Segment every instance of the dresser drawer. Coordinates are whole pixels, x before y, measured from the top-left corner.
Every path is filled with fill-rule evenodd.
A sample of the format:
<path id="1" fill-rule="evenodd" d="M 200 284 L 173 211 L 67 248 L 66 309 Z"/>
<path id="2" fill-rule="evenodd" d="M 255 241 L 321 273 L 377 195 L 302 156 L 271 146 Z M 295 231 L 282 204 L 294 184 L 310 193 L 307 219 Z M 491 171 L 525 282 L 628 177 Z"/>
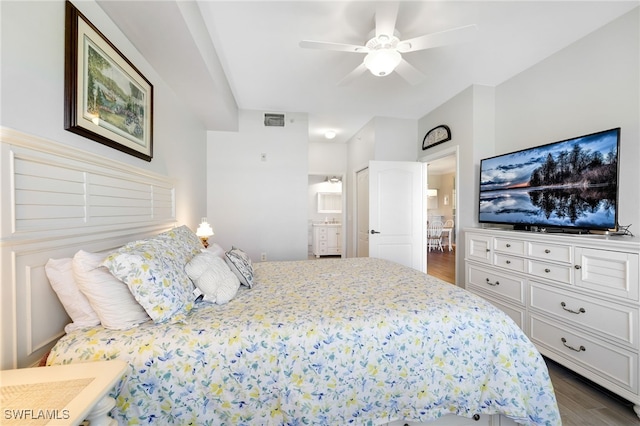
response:
<path id="1" fill-rule="evenodd" d="M 473 265 L 469 265 L 467 273 L 468 281 L 468 286 L 474 287 L 482 292 L 501 297 L 516 302 L 520 304 L 524 304 L 524 279 L 519 277 L 495 272 L 489 269 L 480 268 Z"/>
<path id="2" fill-rule="evenodd" d="M 550 260 L 558 262 L 572 263 L 573 259 L 573 246 L 567 246 L 543 243 L 533 242 L 529 244 L 529 256 L 533 258 Z"/>
<path id="3" fill-rule="evenodd" d="M 536 344 L 573 361 L 609 382 L 635 393 L 638 391 L 637 376 L 638 357 L 637 353 L 617 347 L 587 334 L 579 332 L 564 326 L 560 323 L 531 315 L 530 320 L 530 338 Z"/>
<path id="4" fill-rule="evenodd" d="M 530 281 L 530 296 L 529 301 L 531 308 L 560 319 L 567 321 L 575 327 L 593 331 L 616 341 L 619 345 L 628 345 L 638 349 L 638 308 L 620 305 L 582 295 Z"/>
<path id="5" fill-rule="evenodd" d="M 525 272 L 525 260 L 522 258 L 510 256 L 502 254 L 496 253 L 494 256 L 494 265 L 520 272 Z"/>
<path id="6" fill-rule="evenodd" d="M 535 276 L 557 281 L 564 283 L 571 284 L 573 283 L 573 268 L 568 265 L 561 265 L 545 262 L 533 260 L 528 260 L 527 263 L 528 267 L 527 269 L 528 273 Z"/>
<path id="7" fill-rule="evenodd" d="M 494 241 L 494 246 L 496 251 L 513 254 L 521 255 L 525 255 L 525 241 L 507 239 L 503 238 L 496 237 Z"/>

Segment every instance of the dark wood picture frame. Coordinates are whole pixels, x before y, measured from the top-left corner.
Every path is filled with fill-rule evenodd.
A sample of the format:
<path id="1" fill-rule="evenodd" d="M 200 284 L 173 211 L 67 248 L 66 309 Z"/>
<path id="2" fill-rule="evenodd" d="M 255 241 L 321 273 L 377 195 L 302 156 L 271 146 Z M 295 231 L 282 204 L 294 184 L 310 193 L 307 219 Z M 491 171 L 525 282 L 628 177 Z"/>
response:
<path id="1" fill-rule="evenodd" d="M 65 86 L 64 125 L 67 130 L 147 161 L 151 161 L 153 154 L 153 86 L 138 70 L 72 3 L 67 0 L 65 8 Z"/>
<path id="2" fill-rule="evenodd" d="M 450 128 L 446 125 L 439 125 L 428 131 L 423 139 L 422 146 L 422 151 L 432 147 L 445 142 L 451 140 L 451 132 Z"/>

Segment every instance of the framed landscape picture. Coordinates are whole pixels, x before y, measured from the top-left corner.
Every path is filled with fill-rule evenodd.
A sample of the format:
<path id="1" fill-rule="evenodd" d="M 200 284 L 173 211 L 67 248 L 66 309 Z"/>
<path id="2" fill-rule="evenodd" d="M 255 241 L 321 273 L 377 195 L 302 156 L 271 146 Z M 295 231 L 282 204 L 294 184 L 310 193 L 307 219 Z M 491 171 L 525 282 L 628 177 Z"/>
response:
<path id="1" fill-rule="evenodd" d="M 85 18 L 68 0 L 66 6 L 65 63 L 65 129 L 150 162 L 153 155 L 153 86 L 124 55 Z"/>

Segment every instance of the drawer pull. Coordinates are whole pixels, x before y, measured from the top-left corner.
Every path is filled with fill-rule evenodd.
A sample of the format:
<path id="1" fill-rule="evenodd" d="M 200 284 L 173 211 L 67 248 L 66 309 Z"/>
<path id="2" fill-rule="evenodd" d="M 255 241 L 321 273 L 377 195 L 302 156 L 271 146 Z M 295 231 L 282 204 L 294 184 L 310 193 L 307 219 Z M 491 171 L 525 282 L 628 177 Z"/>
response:
<path id="1" fill-rule="evenodd" d="M 547 254 L 549 254 L 551 252 L 550 249 L 546 249 L 543 251 Z"/>
<path id="2" fill-rule="evenodd" d="M 499 281 L 495 281 L 495 283 L 493 283 L 488 279 L 490 278 L 486 278 L 486 282 L 488 285 L 495 286 L 499 285 Z"/>
<path id="3" fill-rule="evenodd" d="M 511 261 L 510 260 L 506 260 L 506 264 L 511 264 Z"/>
<path id="4" fill-rule="evenodd" d="M 545 267 L 545 271 L 544 269 L 545 273 L 549 273 L 552 271 L 550 269 L 546 268 Z"/>
<path id="5" fill-rule="evenodd" d="M 576 265 L 573 267 L 577 270 L 581 269 L 581 265 Z"/>
<path id="6" fill-rule="evenodd" d="M 567 344 L 567 340 L 563 337 L 561 340 L 564 346 L 572 350 L 577 352 L 586 351 L 586 348 L 582 345 L 577 349 Z"/>
<path id="7" fill-rule="evenodd" d="M 566 303 L 565 302 L 561 302 L 561 305 L 564 310 L 571 313 L 578 314 L 582 313 L 586 313 L 586 310 L 583 308 L 582 307 L 577 311 L 571 309 L 566 307 Z"/>
<path id="8" fill-rule="evenodd" d="M 508 248 L 512 247 L 511 246 L 511 244 L 507 243 L 506 246 Z"/>

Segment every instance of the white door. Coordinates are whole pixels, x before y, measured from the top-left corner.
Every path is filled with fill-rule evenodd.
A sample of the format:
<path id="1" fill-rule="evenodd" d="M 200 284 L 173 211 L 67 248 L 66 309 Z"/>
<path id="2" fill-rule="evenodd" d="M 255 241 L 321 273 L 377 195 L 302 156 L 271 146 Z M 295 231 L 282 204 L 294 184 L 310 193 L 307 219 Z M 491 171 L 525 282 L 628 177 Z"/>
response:
<path id="1" fill-rule="evenodd" d="M 357 203 L 356 207 L 357 233 L 356 257 L 369 257 L 369 171 L 367 167 L 365 169 L 358 171 L 356 177 L 356 191 Z"/>
<path id="2" fill-rule="evenodd" d="M 408 266 L 426 273 L 426 235 L 423 174 L 424 164 L 415 162 L 402 162 L 370 161 L 369 166 L 369 256 L 390 260 Z"/>

